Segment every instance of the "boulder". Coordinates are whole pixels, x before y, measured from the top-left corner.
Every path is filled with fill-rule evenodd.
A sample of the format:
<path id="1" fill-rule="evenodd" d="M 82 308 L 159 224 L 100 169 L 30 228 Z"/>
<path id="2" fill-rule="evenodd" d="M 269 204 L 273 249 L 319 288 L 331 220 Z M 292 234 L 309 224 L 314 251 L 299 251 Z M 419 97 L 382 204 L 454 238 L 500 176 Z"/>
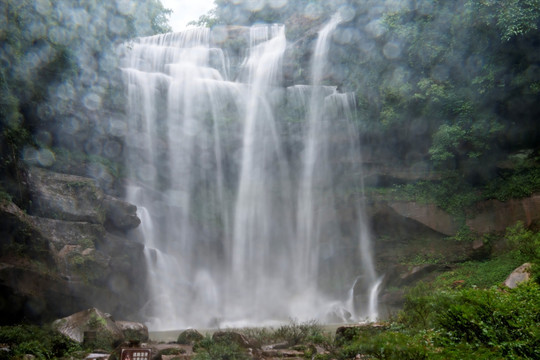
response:
<path id="1" fill-rule="evenodd" d="M 122 232 L 136 228 L 141 222 L 136 213 L 138 208 L 134 205 L 108 195 L 105 195 L 103 205 L 105 212 L 106 219 L 105 224 L 106 228 L 110 231 L 113 231 L 117 230 Z"/>
<path id="2" fill-rule="evenodd" d="M 218 331 L 213 334 L 212 339 L 217 342 L 235 343 L 241 348 L 246 349 L 254 347 L 249 343 L 246 337 L 242 334 L 234 331 Z"/>
<path id="3" fill-rule="evenodd" d="M 53 329 L 77 342 L 81 343 L 85 342 L 87 345 L 102 348 L 110 349 L 115 347 L 124 341 L 124 335 L 122 331 L 116 324 L 109 314 L 104 313 L 96 308 L 91 308 L 71 315 L 53 322 Z"/>
<path id="4" fill-rule="evenodd" d="M 147 326 L 143 324 L 138 322 L 122 321 L 116 321 L 117 327 L 121 330 L 124 335 L 124 337 L 127 341 L 134 342 L 145 342 L 149 340 L 149 334 Z"/>
<path id="5" fill-rule="evenodd" d="M 187 329 L 179 334 L 177 341 L 178 344 L 187 345 L 192 345 L 199 341 L 203 339 L 204 337 L 201 333 L 194 329 Z"/>
<path id="6" fill-rule="evenodd" d="M 531 269 L 531 263 L 526 263 L 515 269 L 504 281 L 504 285 L 512 289 L 517 287 L 521 283 L 528 281 L 531 277 L 530 273 Z"/>

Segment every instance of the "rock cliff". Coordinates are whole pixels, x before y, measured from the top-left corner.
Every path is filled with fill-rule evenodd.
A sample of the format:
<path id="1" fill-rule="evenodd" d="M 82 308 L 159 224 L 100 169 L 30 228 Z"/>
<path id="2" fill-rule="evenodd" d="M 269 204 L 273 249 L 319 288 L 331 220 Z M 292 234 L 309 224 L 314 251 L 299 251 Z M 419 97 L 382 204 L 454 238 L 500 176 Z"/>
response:
<path id="1" fill-rule="evenodd" d="M 108 312 L 131 318 L 140 308 L 145 297 L 139 294 L 143 286 L 145 276 L 143 246 L 127 239 L 126 233 L 139 225 L 140 221 L 136 214 L 136 207 L 105 194 L 89 178 L 52 172 L 38 168 L 30 168 L 26 180 L 30 196 L 30 205 L 26 213 L 11 201 L 0 202 L 0 296 L 0 318 L 3 324 L 19 321 L 24 318 L 35 321 L 46 321 L 90 307 L 99 307 Z"/>

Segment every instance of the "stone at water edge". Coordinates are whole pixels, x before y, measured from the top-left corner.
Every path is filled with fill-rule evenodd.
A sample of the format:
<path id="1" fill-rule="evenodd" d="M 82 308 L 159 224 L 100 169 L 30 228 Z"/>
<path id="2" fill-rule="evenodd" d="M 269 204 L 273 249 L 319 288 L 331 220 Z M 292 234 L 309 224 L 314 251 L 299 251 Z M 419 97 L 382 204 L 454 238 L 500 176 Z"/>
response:
<path id="1" fill-rule="evenodd" d="M 141 323 L 128 321 L 115 321 L 117 327 L 121 330 L 125 337 L 126 341 L 137 342 L 142 343 L 140 342 L 145 342 L 149 340 L 149 334 L 147 326 Z"/>
<path id="2" fill-rule="evenodd" d="M 531 263 L 526 263 L 515 269 L 504 281 L 504 285 L 512 289 L 517 287 L 519 284 L 530 280 Z"/>

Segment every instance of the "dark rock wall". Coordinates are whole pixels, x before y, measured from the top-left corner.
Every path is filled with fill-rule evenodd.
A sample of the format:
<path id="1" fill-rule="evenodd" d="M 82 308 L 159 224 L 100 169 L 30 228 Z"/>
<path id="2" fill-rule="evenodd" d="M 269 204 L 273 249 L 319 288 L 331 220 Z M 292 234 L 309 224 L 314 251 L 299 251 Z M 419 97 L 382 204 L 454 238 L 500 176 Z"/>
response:
<path id="1" fill-rule="evenodd" d="M 9 201 L 0 202 L 0 316 L 0 324 L 8 324 L 26 319 L 39 322 L 51 320 L 91 307 L 97 307 L 120 317 L 134 318 L 144 303 L 144 286 L 145 272 L 144 249 L 142 245 L 129 240 L 126 233 L 140 224 L 135 206 L 104 194 L 90 178 L 57 173 L 37 168 L 30 168 L 27 181 L 30 197 L 28 214 Z"/>

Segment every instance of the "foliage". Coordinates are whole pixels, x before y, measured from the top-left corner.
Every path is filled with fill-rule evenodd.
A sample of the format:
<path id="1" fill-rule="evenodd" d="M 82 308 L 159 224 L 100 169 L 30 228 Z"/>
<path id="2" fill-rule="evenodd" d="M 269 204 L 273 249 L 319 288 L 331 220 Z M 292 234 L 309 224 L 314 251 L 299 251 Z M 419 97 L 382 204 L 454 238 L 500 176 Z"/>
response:
<path id="1" fill-rule="evenodd" d="M 353 359 L 357 353 L 380 359 L 465 359 L 474 354 L 475 359 L 537 359 L 540 351 L 537 345 L 540 340 L 540 287 L 534 281 L 519 285 L 516 289 L 501 289 L 494 287 L 486 289 L 471 288 L 451 291 L 437 291 L 422 285 L 410 292 L 404 309 L 397 322 L 393 324 L 392 328 L 379 334 L 359 334 L 342 345 L 338 351 L 338 359 Z"/>
<path id="2" fill-rule="evenodd" d="M 196 343 L 193 350 L 197 353 L 194 358 L 196 360 L 243 360 L 249 358 L 245 351 L 235 342 L 219 341 L 214 340 L 211 336 L 207 335 L 205 338 Z"/>
<path id="3" fill-rule="evenodd" d="M 221 23 L 217 16 L 217 9 L 215 8 L 210 10 L 205 14 L 201 15 L 198 20 L 194 21 L 190 21 L 187 25 L 191 26 L 202 27 L 206 27 L 210 28 Z"/>
<path id="4" fill-rule="evenodd" d="M 540 289 L 538 284 L 532 282 L 518 286 L 514 289 L 503 292 L 496 288 L 484 290 L 474 289 L 469 289 L 458 292 L 452 304 L 444 311 L 439 314 L 438 319 L 442 331 L 437 342 L 446 347 L 454 346 L 466 343 L 474 349 L 482 348 L 487 349 L 499 356 L 506 358 L 519 358 L 532 359 L 540 357 L 540 349 L 537 345 L 540 340 Z"/>
<path id="5" fill-rule="evenodd" d="M 155 34 L 167 33 L 172 31 L 172 28 L 168 22 L 168 18 L 172 13 L 172 9 L 166 9 L 163 5 L 160 0 L 150 0 L 147 5 L 149 10 L 148 17 L 150 18 L 152 33 Z"/>
<path id="6" fill-rule="evenodd" d="M 422 180 L 415 183 L 394 186 L 389 195 L 396 198 L 411 201 L 415 201 L 423 203 L 433 203 L 452 215 L 460 217 L 464 216 L 465 209 L 480 200 L 480 196 L 476 189 L 462 179 L 459 173 L 448 173 L 448 175 L 441 180 L 433 181 Z"/>
<path id="7" fill-rule="evenodd" d="M 95 113 L 101 107 L 115 108 L 117 95 L 122 93 L 117 80 L 117 59 L 113 52 L 118 43 L 136 36 L 150 35 L 171 30 L 166 21 L 170 11 L 165 9 L 159 0 L 125 1 L 117 0 L 103 3 L 96 0 L 83 0 L 75 2 L 67 0 L 52 1 L 5 0 L 0 3 L 0 41 L 2 48 L 0 59 L 0 155 L 0 176 L 8 177 L 21 184 L 22 179 L 19 173 L 19 160 L 24 149 L 40 146 L 45 147 L 64 142 L 69 142 L 73 139 L 57 137 L 59 129 L 65 129 L 72 121 L 83 122 L 84 109 Z M 37 144 L 36 137 L 40 132 L 49 134 L 50 140 L 44 144 Z M 87 128 L 94 129 L 96 124 L 86 123 Z"/>
<path id="8" fill-rule="evenodd" d="M 506 232 L 506 237 L 510 243 L 510 244 L 514 246 L 525 261 L 536 261 L 540 260 L 540 232 L 533 232 L 532 230 L 525 228 L 524 223 L 520 221 L 515 225 L 508 228 Z"/>
<path id="9" fill-rule="evenodd" d="M 440 288 L 448 290 L 455 287 L 468 288 L 478 287 L 481 288 L 487 288 L 496 285 L 501 284 L 512 271 L 523 263 L 524 259 L 515 251 L 510 251 L 492 259 L 480 261 L 470 261 L 455 265 L 452 269 L 441 274 L 436 280 L 434 286 Z"/>
<path id="10" fill-rule="evenodd" d="M 502 201 L 506 201 L 513 198 L 519 199 L 530 196 L 536 191 L 540 190 L 540 168 L 536 167 L 531 168 L 521 168 L 509 175 L 497 177 L 487 184 L 483 192 L 483 197 L 487 199 L 496 199 Z"/>
<path id="11" fill-rule="evenodd" d="M 286 341 L 289 346 L 297 345 L 303 343 L 307 343 L 324 344 L 328 339 L 322 327 L 315 321 L 311 321 L 300 323 L 293 319 L 291 319 L 288 324 L 280 326 L 274 333 L 275 338 L 282 341 Z"/>
<path id="12" fill-rule="evenodd" d="M 46 359 L 61 358 L 73 354 L 82 350 L 79 344 L 59 333 L 55 332 L 51 329 L 47 327 L 41 327 L 33 325 L 18 325 L 14 326 L 8 326 L 0 327 L 0 343 L 10 346 L 9 358 L 21 358 L 26 354 L 34 355 L 38 359 Z M 7 354 L 2 350 L 0 357 L 4 354 Z"/>
<path id="13" fill-rule="evenodd" d="M 484 0 L 482 1 L 470 1 L 471 5 L 479 12 L 481 20 L 487 25 L 496 26 L 503 41 L 509 41 L 514 38 L 525 35 L 538 29 L 538 19 L 540 16 L 540 0 Z"/>
<path id="14" fill-rule="evenodd" d="M 338 359 L 350 359 L 355 358 L 357 354 L 367 355 L 371 358 L 389 360 L 418 360 L 427 359 L 427 351 L 425 341 L 421 336 L 412 336 L 408 334 L 397 331 L 387 331 L 377 336 L 360 336 L 353 342 L 342 347 L 338 352 Z"/>

